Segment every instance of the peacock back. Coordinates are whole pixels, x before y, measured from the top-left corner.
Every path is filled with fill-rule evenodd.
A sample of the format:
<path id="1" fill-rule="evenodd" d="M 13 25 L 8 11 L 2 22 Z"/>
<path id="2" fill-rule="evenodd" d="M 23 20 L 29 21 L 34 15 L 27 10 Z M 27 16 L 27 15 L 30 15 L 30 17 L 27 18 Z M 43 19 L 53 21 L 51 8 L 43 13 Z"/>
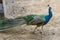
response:
<path id="1" fill-rule="evenodd" d="M 44 19 L 46 15 L 42 15 L 33 14 L 29 15 L 23 17 L 26 21 L 27 19 L 27 23 L 28 22 L 34 19 L 34 17 L 38 16 L 39 18 Z"/>

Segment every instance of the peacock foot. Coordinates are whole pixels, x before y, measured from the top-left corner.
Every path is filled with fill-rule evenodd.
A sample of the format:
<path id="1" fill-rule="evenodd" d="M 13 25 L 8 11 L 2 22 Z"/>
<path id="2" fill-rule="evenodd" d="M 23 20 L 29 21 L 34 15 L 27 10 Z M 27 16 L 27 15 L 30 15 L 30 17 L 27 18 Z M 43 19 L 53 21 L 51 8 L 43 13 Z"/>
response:
<path id="1" fill-rule="evenodd" d="M 37 34 L 34 32 L 34 31 L 30 33 L 32 34 Z"/>
<path id="2" fill-rule="evenodd" d="M 55 33 L 52 33 L 52 35 L 55 35 Z"/>
<path id="3" fill-rule="evenodd" d="M 39 33 L 42 34 L 42 32 Z"/>
<path id="4" fill-rule="evenodd" d="M 45 35 L 45 32 L 40 32 L 40 34 Z"/>
<path id="5" fill-rule="evenodd" d="M 35 34 L 35 32 L 32 32 L 32 34 Z"/>

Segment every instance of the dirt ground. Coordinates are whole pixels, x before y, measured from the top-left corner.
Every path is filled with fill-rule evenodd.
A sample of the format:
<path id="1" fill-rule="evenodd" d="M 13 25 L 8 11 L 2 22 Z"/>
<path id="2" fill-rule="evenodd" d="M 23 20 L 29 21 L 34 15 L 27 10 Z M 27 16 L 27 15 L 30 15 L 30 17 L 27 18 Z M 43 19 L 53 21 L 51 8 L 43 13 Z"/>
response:
<path id="1" fill-rule="evenodd" d="M 38 28 L 35 33 L 36 34 L 32 34 L 33 31 L 36 26 L 28 25 L 29 26 L 26 25 L 18 26 L 14 28 L 7 30 L 3 32 L 0 32 L 0 40 L 59 40 L 60 38 L 60 27 L 59 22 L 60 24 L 60 19 L 59 18 L 55 17 L 57 18 L 53 17 L 50 22 L 46 25 L 44 27 L 44 32 L 43 30 L 44 35 L 42 34 L 40 34 L 40 30 L 42 29 Z M 58 21 L 56 20 L 58 19 Z M 59 17 L 59 16 L 58 15 L 58 17 Z"/>
<path id="2" fill-rule="evenodd" d="M 50 0 L 50 4 L 52 7 L 53 12 L 53 16 L 49 23 L 46 25 L 45 24 L 43 31 L 44 29 L 44 35 L 40 34 L 40 28 L 37 29 L 35 34 L 32 34 L 33 31 L 36 26 L 28 25 L 22 25 L 16 26 L 16 27 L 3 32 L 0 32 L 0 40 L 60 40 L 60 4 L 59 6 L 60 0 Z M 36 13 L 34 12 L 39 13 L 43 13 L 41 12 L 46 13 L 47 11 L 46 7 L 47 9 L 47 4 L 49 4 L 48 0 L 46 0 L 46 2 L 41 3 L 40 7 L 41 7 L 42 10 L 39 9 L 39 11 L 36 11 L 34 8 L 35 11 L 32 13 Z M 29 13 L 31 12 L 30 10 Z M 6 16 L 8 17 L 7 14 Z M 20 0 L 16 0 L 18 1 Z M 38 6 L 37 8 L 39 8 Z M 38 2 L 38 4 L 39 4 L 39 3 Z M 33 9 L 32 10 L 33 12 Z M 19 11 L 18 10 L 18 12 L 19 12 Z M 9 12 L 8 11 L 8 13 L 9 13 Z M 23 11 L 23 13 L 24 13 L 24 12 Z M 27 11 L 27 13 L 28 13 L 28 12 Z M 10 16 L 9 15 L 9 17 L 10 17 Z"/>

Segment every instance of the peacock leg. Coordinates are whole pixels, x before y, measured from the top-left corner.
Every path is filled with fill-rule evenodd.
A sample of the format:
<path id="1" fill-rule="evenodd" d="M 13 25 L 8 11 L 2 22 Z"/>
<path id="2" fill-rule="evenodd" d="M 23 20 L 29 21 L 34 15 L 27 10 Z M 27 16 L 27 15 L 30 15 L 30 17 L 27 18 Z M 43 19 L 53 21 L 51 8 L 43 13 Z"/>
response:
<path id="1" fill-rule="evenodd" d="M 35 35 L 35 30 L 39 27 L 35 27 L 34 31 L 33 32 Z"/>
<path id="2" fill-rule="evenodd" d="M 41 31 L 40 33 L 44 35 L 45 33 L 43 29 L 44 26 L 42 24 Z"/>

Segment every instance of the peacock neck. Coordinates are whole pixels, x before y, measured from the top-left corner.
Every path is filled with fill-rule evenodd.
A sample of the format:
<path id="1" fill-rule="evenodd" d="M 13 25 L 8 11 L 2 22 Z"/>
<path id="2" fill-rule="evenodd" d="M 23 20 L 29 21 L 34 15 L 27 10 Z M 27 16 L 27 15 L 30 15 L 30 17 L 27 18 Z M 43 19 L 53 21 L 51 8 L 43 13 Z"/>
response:
<path id="1" fill-rule="evenodd" d="M 44 22 L 48 23 L 52 16 L 52 10 L 51 9 L 53 8 L 49 7 L 49 12 L 48 13 L 50 14 L 45 17 L 46 21 Z"/>
<path id="2" fill-rule="evenodd" d="M 50 6 L 49 8 L 49 13 L 48 11 L 49 15 L 48 15 L 50 19 L 52 16 L 52 11 Z"/>

